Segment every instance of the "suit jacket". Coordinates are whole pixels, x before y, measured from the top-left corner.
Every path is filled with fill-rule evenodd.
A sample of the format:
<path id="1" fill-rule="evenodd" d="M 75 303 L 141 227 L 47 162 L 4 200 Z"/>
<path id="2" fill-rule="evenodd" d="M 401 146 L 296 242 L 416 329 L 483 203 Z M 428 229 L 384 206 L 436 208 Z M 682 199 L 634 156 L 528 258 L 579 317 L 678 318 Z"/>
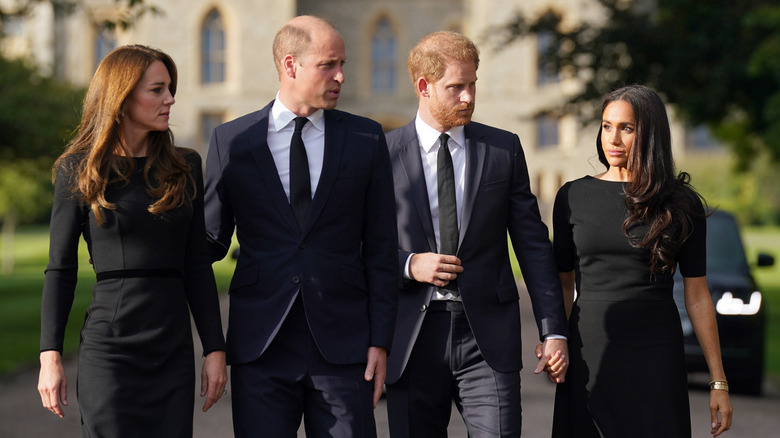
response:
<path id="1" fill-rule="evenodd" d="M 223 258 L 227 252 L 235 227 L 241 250 L 230 286 L 230 307 L 227 340 L 227 363 L 238 364 L 253 361 L 263 353 L 278 331 L 297 294 L 301 294 L 308 324 L 321 353 L 331 364 L 365 363 L 368 346 L 390 347 L 395 319 L 398 287 L 395 226 L 392 178 L 385 138 L 380 125 L 371 120 L 335 110 L 325 110 L 325 144 L 323 170 L 305 222 L 300 228 L 285 193 L 266 140 L 271 103 L 263 109 L 219 126 L 213 133 L 207 159 L 205 205 L 206 227 L 214 261 Z"/>
<path id="2" fill-rule="evenodd" d="M 490 367 L 500 373 L 521 370 L 521 331 L 517 287 L 510 263 L 507 236 L 508 232 L 531 299 L 540 337 L 549 334 L 567 335 L 568 331 L 558 274 L 552 253 L 547 228 L 541 220 L 535 196 L 531 193 L 526 161 L 518 137 L 512 133 L 473 122 L 465 125 L 466 153 L 465 185 L 459 233 L 458 255 L 464 269 L 457 280 L 465 312 L 481 352 Z M 386 134 L 393 170 L 397 210 L 399 251 L 398 256 L 401 271 L 410 253 L 437 252 L 433 227 L 420 153 L 420 145 L 413 122 Z M 393 343 L 393 354 L 389 357 L 387 383 L 394 383 L 402 374 L 419 332 L 427 305 L 434 291 L 433 285 L 409 280 L 404 282 L 399 294 L 398 314 Z"/>

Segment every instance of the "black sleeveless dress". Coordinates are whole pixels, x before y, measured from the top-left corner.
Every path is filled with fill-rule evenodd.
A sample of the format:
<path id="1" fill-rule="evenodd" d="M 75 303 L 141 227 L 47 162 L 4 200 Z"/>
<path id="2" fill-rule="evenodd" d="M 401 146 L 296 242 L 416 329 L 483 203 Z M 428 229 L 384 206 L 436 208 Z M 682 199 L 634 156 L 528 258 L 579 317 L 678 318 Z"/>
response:
<path id="1" fill-rule="evenodd" d="M 557 195 L 554 211 L 554 250 L 560 272 L 575 271 L 577 296 L 570 319 L 570 363 L 565 383 L 557 385 L 552 437 L 662 437 L 691 437 L 690 417 L 682 331 L 677 308 L 673 299 L 673 278 L 669 275 L 657 278 L 651 277 L 649 255 L 646 250 L 633 248 L 622 230 L 622 224 L 628 213 L 624 203 L 623 183 L 587 177 L 565 184 Z M 697 277 L 705 275 L 706 267 L 705 249 L 706 223 L 703 215 L 693 218 L 694 231 L 678 254 L 679 269 L 684 276 Z M 699 200 L 695 210 L 704 212 Z M 647 232 L 639 226 L 637 233 Z"/>
<path id="2" fill-rule="evenodd" d="M 185 155 L 193 173 L 197 195 L 191 208 L 183 206 L 156 217 L 146 209 L 154 201 L 147 193 L 142 171 L 146 158 L 134 158 L 136 169 L 129 184 L 120 182 L 109 184 L 105 197 L 118 208 L 104 212 L 104 224 L 97 225 L 94 215 L 72 195 L 69 184 L 77 158 L 65 160 L 58 170 L 51 224 L 50 258 L 43 289 L 41 350 L 62 350 L 63 334 L 72 303 L 77 274 L 77 258 L 78 239 L 82 233 L 88 245 L 97 279 L 81 333 L 78 362 L 77 393 L 82 419 L 83 437 L 191 437 L 195 387 L 195 368 L 190 319 L 191 309 L 205 353 L 225 348 L 214 277 L 207 254 L 203 210 L 202 170 L 200 156 L 189 150 Z"/>

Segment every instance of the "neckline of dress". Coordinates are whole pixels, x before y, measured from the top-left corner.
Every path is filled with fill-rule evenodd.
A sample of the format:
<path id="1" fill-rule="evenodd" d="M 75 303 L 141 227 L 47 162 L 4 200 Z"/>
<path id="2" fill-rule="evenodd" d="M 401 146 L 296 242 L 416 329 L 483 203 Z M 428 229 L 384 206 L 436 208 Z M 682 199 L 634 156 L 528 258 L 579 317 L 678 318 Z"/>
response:
<path id="1" fill-rule="evenodd" d="M 608 183 L 613 183 L 626 184 L 629 182 L 625 181 L 619 181 L 607 180 L 594 177 L 594 176 L 589 175 L 585 177 L 588 179 L 590 179 L 596 181 L 598 181 Z"/>

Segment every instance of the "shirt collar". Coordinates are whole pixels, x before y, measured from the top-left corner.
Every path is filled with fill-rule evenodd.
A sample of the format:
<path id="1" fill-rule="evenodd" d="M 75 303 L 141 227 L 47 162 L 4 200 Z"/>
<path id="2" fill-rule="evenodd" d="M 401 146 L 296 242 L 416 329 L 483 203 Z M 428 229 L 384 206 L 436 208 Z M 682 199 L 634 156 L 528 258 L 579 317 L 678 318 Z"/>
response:
<path id="1" fill-rule="evenodd" d="M 277 133 L 292 123 L 297 115 L 295 114 L 284 105 L 279 98 L 278 92 L 271 109 L 271 117 L 273 121 L 273 128 Z M 319 108 L 316 112 L 308 116 L 309 123 L 320 131 L 324 131 L 324 111 Z"/>
<path id="2" fill-rule="evenodd" d="M 421 146 L 426 153 L 430 152 L 433 147 L 439 145 L 439 138 L 442 133 L 432 127 L 423 121 L 418 112 L 418 113 L 415 119 L 415 126 L 418 138 Z M 452 128 L 445 132 L 450 136 L 450 140 L 448 142 L 448 146 L 452 149 L 456 147 L 465 147 L 465 138 L 464 125 L 459 125 Z"/>

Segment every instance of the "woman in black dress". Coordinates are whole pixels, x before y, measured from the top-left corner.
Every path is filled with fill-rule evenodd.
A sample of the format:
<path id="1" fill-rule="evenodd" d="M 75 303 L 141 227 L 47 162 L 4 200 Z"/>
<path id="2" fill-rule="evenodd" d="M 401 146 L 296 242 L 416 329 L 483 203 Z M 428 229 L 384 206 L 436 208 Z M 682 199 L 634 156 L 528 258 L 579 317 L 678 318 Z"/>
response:
<path id="1" fill-rule="evenodd" d="M 222 396 L 226 382 L 225 346 L 213 273 L 207 254 L 203 207 L 202 169 L 199 155 L 191 150 L 175 147 L 168 122 L 177 82 L 176 66 L 167 54 L 144 46 L 124 46 L 113 51 L 101 62 L 89 87 L 78 132 L 55 164 L 55 194 L 51 220 L 49 263 L 46 270 L 42 302 L 39 390 L 43 406 L 62 418 L 67 400 L 67 382 L 61 359 L 64 331 L 72 305 L 77 277 L 79 237 L 84 235 L 97 279 L 81 333 L 78 362 L 77 390 L 84 437 L 192 437 L 195 373 L 190 317 L 191 310 L 206 355 L 201 375 L 201 396 L 205 396 L 204 412 Z"/>
<path id="2" fill-rule="evenodd" d="M 629 86 L 613 92 L 605 99 L 597 145 L 599 159 L 609 170 L 597 176 L 586 177 L 564 184 L 557 196 L 554 209 L 554 247 L 570 321 L 570 363 L 565 382 L 556 388 L 553 437 L 691 437 L 691 433 L 682 330 L 673 295 L 673 274 L 678 267 L 683 277 L 686 307 L 711 373 L 710 407 L 714 437 L 730 428 L 732 411 L 720 353 L 714 310 L 705 275 L 706 214 L 701 199 L 688 183 L 689 176 L 683 172 L 675 176 L 669 124 L 663 103 L 657 94 L 644 86 Z M 574 302 L 575 285 L 578 297 Z"/>

